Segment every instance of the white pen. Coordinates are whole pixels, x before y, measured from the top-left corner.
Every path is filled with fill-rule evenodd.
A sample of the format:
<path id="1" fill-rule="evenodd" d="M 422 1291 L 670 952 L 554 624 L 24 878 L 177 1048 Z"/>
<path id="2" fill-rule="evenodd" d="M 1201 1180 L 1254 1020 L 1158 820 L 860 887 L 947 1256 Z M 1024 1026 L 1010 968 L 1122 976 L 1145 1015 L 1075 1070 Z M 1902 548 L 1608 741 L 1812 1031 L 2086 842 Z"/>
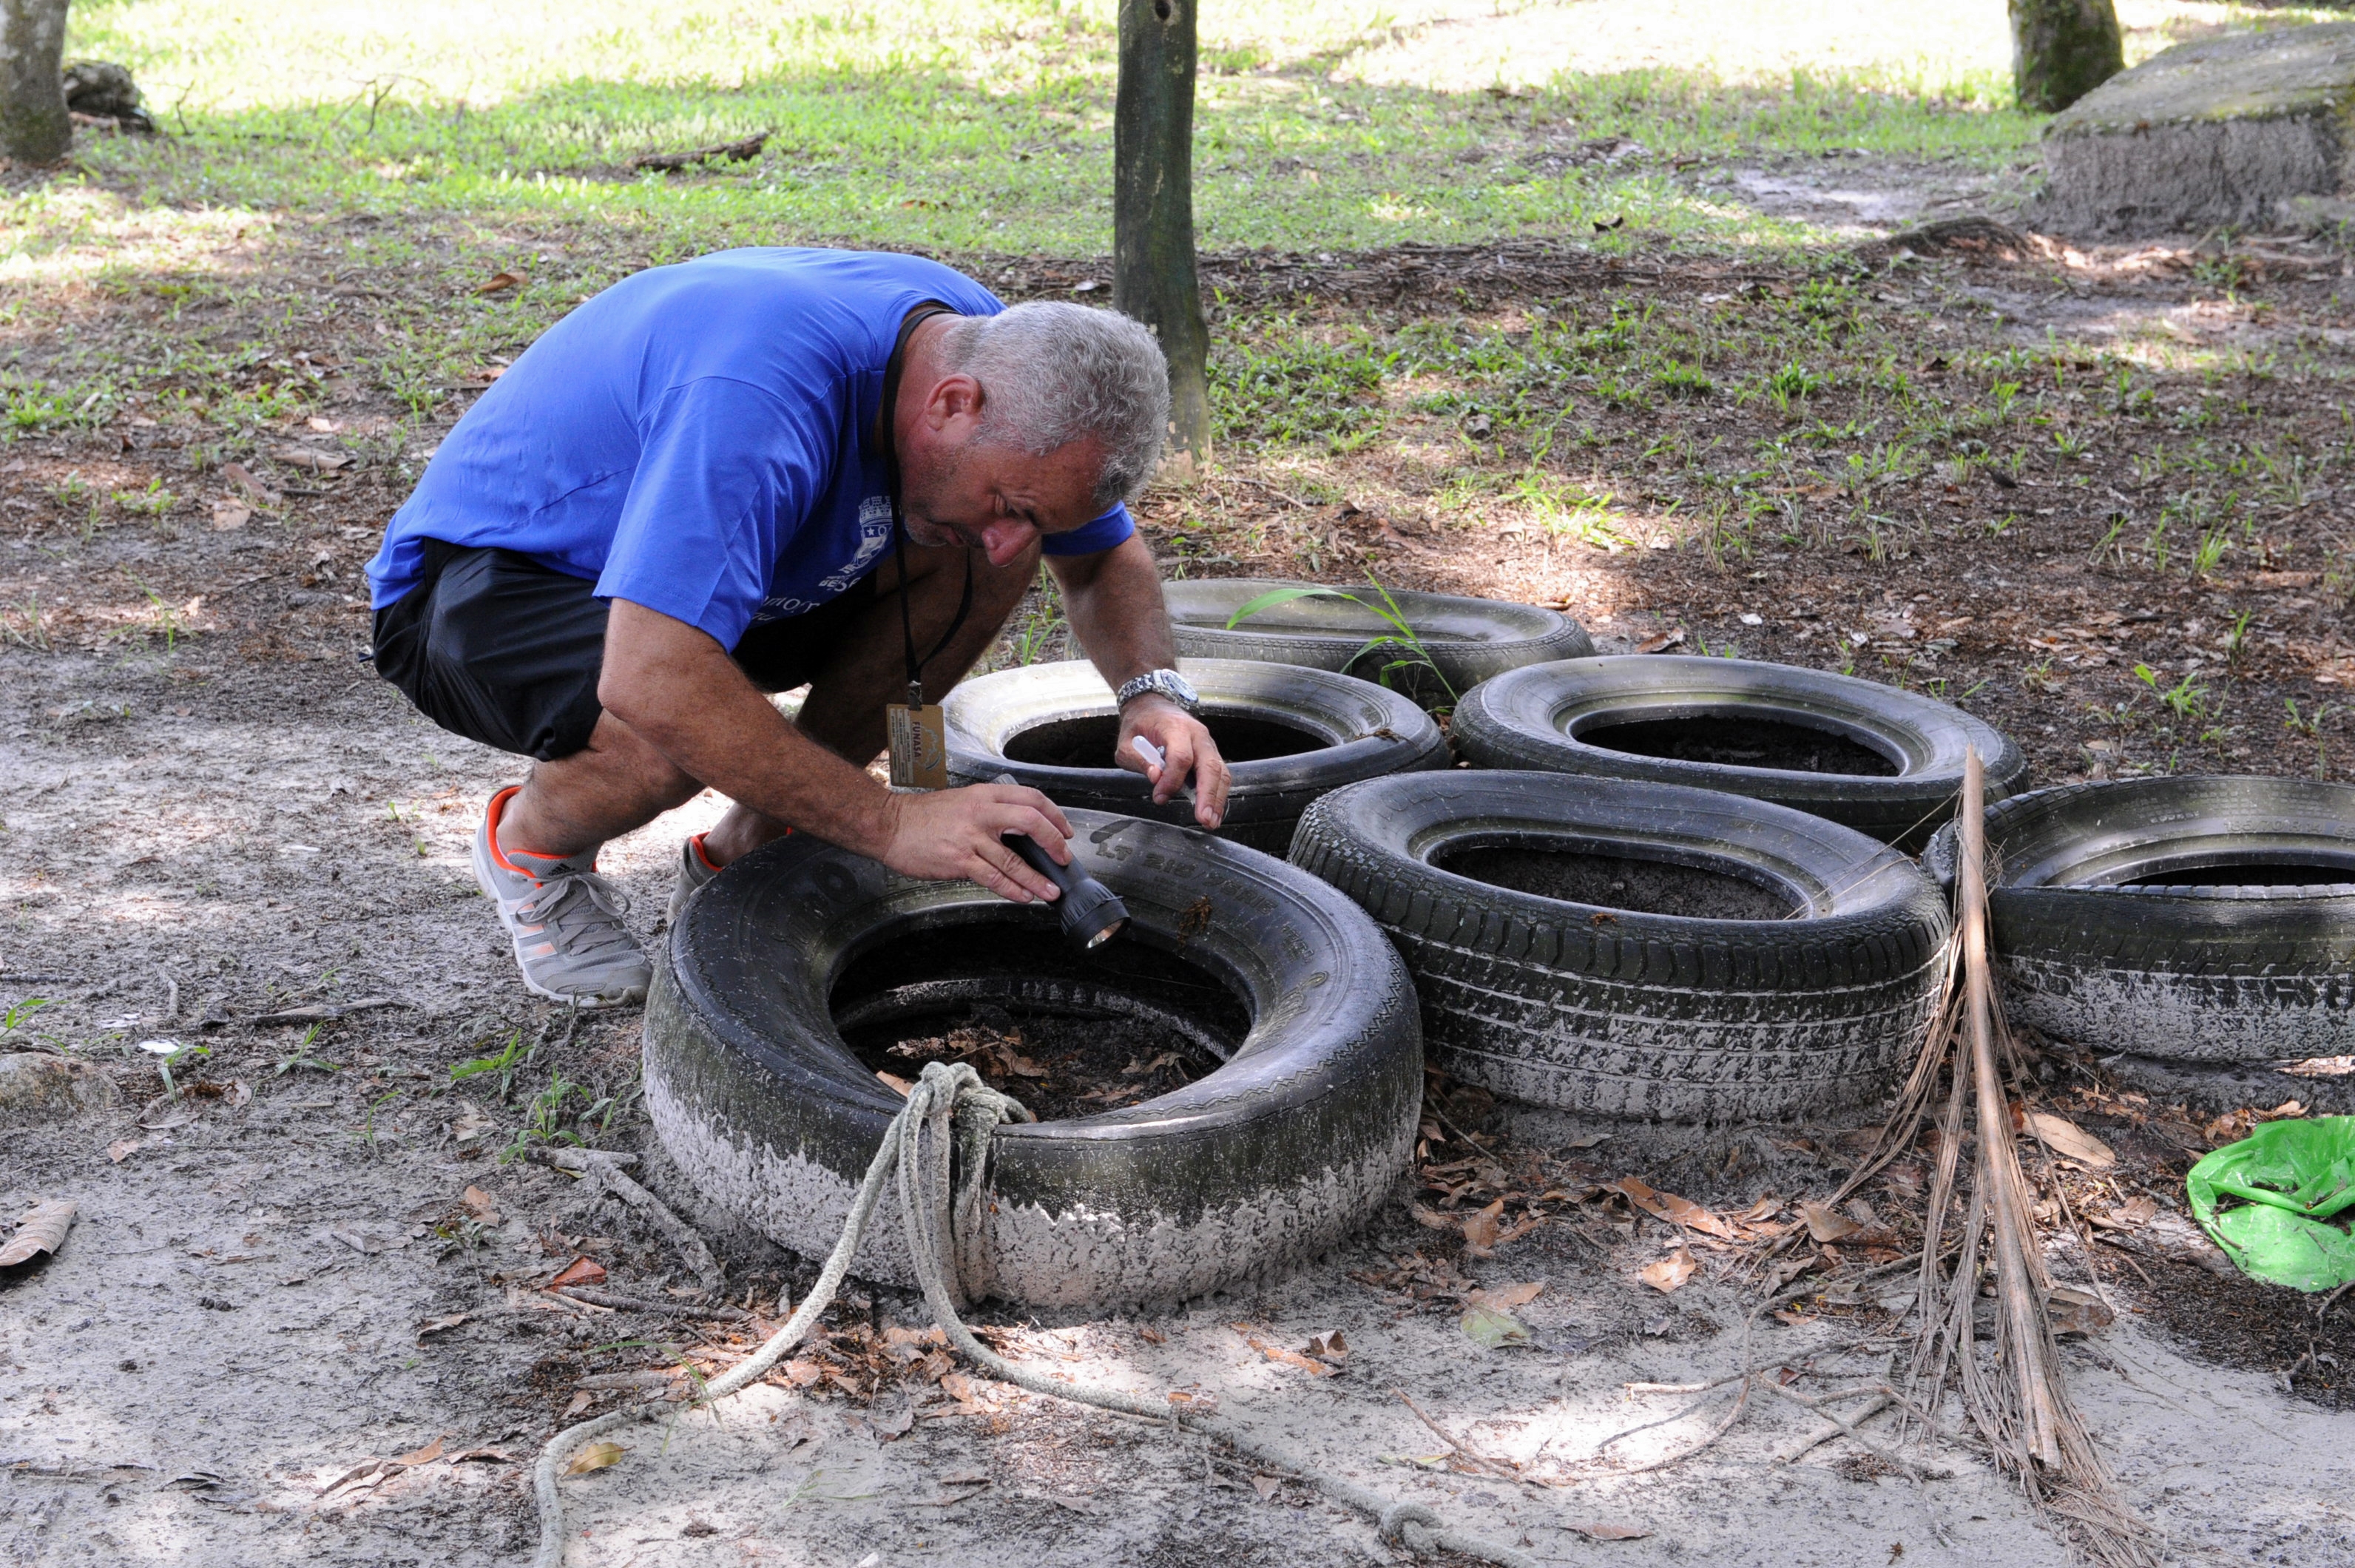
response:
<path id="1" fill-rule="evenodd" d="M 1132 748 L 1152 769 L 1160 770 L 1166 767 L 1165 754 L 1143 735 L 1132 736 Z M 1190 782 L 1180 786 L 1180 792 L 1189 803 L 1196 801 L 1195 790 Z"/>

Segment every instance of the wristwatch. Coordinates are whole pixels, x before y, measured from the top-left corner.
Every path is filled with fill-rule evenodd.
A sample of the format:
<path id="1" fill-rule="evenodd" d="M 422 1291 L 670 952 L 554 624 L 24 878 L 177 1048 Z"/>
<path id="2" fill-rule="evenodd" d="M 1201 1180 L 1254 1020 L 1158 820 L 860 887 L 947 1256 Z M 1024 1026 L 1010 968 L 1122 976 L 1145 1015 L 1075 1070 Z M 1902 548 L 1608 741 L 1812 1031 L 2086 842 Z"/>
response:
<path id="1" fill-rule="evenodd" d="M 1164 668 L 1150 671 L 1128 680 L 1120 687 L 1116 694 L 1116 704 L 1123 708 L 1132 699 L 1149 693 L 1166 698 L 1177 703 L 1190 713 L 1197 710 L 1199 699 L 1197 690 L 1188 679 L 1175 670 Z"/>

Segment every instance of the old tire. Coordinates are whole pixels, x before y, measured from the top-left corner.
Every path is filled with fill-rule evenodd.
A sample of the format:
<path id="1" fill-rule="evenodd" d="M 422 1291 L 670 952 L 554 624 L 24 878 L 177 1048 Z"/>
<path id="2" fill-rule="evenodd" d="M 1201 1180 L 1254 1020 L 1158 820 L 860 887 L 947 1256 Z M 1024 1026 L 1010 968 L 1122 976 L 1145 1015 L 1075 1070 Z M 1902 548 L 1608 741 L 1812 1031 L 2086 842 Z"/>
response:
<path id="1" fill-rule="evenodd" d="M 1355 899 L 1398 944 L 1422 1001 L 1426 1045 L 1435 1065 L 1504 1096 L 1568 1110 L 1665 1120 L 1721 1122 L 1786 1118 L 1879 1099 L 1913 1055 L 1943 987 L 1949 922 L 1934 886 L 1906 857 L 1851 830 L 1808 815 L 1736 795 L 1640 781 L 1580 778 L 1553 773 L 1461 771 L 1375 781 L 1325 797 L 1304 816 L 1292 859 Z M 1542 896 L 1444 869 L 1456 857 L 1496 856 L 1527 868 L 1549 852 L 1716 872 L 1792 911 L 1786 919 L 1696 918 Z"/>
<path id="2" fill-rule="evenodd" d="M 1281 857 L 1303 811 L 1318 796 L 1342 785 L 1390 773 L 1446 765 L 1446 741 L 1431 718 L 1405 696 L 1342 675 L 1289 666 L 1242 661 L 1187 659 L 1179 665 L 1201 695 L 1201 716 L 1231 760 L 1231 787 L 1220 836 Z M 952 781 L 962 784 L 1009 774 L 1068 808 L 1105 811 L 1192 827 L 1192 806 L 1180 796 L 1156 807 L 1144 775 L 1111 765 L 1118 718 L 1112 693 L 1090 664 L 1073 661 L 1023 667 L 966 680 L 943 703 Z"/>
<path id="3" fill-rule="evenodd" d="M 1751 796 L 1818 816 L 1908 849 L 1917 849 L 1956 808 L 1966 750 L 1976 745 L 1985 762 L 1988 799 L 2008 795 L 2026 768 L 2019 750 L 1984 720 L 1921 695 L 1838 674 L 1769 663 L 1697 656 L 1618 656 L 1528 667 L 1499 676 L 1468 694 L 1454 714 L 1452 732 L 1462 753 L 1486 767 L 1550 771 L 1689 785 Z"/>
<path id="4" fill-rule="evenodd" d="M 1274 580 L 1201 579 L 1165 582 L 1164 592 L 1179 653 L 1189 657 L 1259 660 L 1317 668 L 1377 680 L 1401 653 L 1395 646 L 1366 650 L 1369 640 L 1394 630 L 1385 620 L 1361 604 L 1333 598 L 1301 599 L 1266 610 L 1231 630 L 1226 623 L 1244 603 L 1270 590 L 1312 584 Z M 1529 664 L 1588 656 L 1594 649 L 1584 628 L 1560 612 L 1527 604 L 1393 590 L 1391 595 L 1431 655 L 1432 663 L 1457 696 L 1492 677 Z M 1430 705 L 1449 700 L 1423 670 L 1398 669 L 1387 683 Z M 1370 586 L 1343 590 L 1379 602 Z"/>
<path id="5" fill-rule="evenodd" d="M 1316 1254 L 1346 1236 L 1381 1202 L 1406 1165 L 1415 1134 L 1422 1082 L 1421 1030 L 1400 959 L 1363 913 L 1332 890 L 1277 860 L 1204 834 L 1124 817 L 1072 811 L 1075 857 L 1125 900 L 1134 931 L 1103 952 L 1145 944 L 1157 963 L 1177 953 L 1223 987 L 1246 1025 L 1223 1066 L 1182 1089 L 1122 1111 L 997 1129 L 986 1179 L 986 1232 L 959 1250 L 972 1293 L 1028 1304 L 1104 1307 L 1192 1297 Z M 851 1053 L 829 1006 L 845 972 L 889 944 L 917 937 L 922 988 L 998 986 L 1011 1004 L 1046 1012 L 1104 1005 L 1096 991 L 1120 989 L 1092 959 L 1063 955 L 1043 908 L 1013 906 L 968 885 L 909 880 L 861 858 L 796 835 L 744 858 L 698 895 L 665 944 L 646 1014 L 644 1067 L 648 1107 L 668 1155 L 703 1196 L 805 1257 L 823 1257 L 837 1242 L 858 1183 L 901 1100 Z M 887 1193 L 853 1265 L 865 1278 L 912 1283 L 893 1192 Z M 1022 960 L 992 965 L 984 928 L 1006 928 Z"/>
<path id="6" fill-rule="evenodd" d="M 2021 795 L 1989 808 L 1985 830 L 1997 869 L 1988 891 L 1992 933 L 2014 1017 L 2099 1051 L 2210 1064 L 2288 1061 L 2355 1053 L 2355 787 L 2299 779 L 2253 777 L 2158 777 L 2062 786 Z M 1924 862 L 1941 880 L 1952 881 L 1955 832 L 1948 827 L 1932 842 Z"/>

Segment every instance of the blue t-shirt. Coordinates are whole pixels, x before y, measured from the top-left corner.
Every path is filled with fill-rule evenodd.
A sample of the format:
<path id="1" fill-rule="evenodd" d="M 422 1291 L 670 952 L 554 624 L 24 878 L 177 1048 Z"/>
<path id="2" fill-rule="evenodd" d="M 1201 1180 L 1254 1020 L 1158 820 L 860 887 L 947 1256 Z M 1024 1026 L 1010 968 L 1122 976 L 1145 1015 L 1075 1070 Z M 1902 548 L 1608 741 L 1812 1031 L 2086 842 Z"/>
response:
<path id="1" fill-rule="evenodd" d="M 968 315 L 997 315 L 1004 304 L 964 275 L 931 261 L 893 254 L 806 249 L 738 249 L 632 275 L 579 307 L 538 338 L 465 413 L 437 451 L 368 568 L 376 608 L 396 603 L 421 579 L 423 539 L 515 550 L 559 571 L 595 581 L 599 598 L 622 598 L 698 627 L 731 649 L 751 624 L 809 612 L 871 572 L 890 546 L 890 513 L 881 454 L 871 438 L 887 364 L 907 312 L 930 300 Z M 1071 557 L 1113 549 L 1135 531 L 1125 508 L 1118 506 L 1082 528 L 1045 539 L 1047 553 Z"/>

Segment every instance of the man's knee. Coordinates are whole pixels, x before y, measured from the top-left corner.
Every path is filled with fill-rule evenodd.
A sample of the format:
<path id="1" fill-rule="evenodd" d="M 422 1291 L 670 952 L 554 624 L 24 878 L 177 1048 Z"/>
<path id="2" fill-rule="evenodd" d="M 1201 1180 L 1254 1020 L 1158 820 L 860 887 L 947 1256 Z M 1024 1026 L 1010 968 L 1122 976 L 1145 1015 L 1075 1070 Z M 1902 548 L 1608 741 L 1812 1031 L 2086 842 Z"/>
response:
<path id="1" fill-rule="evenodd" d="M 623 721 L 609 711 L 601 713 L 586 744 L 581 750 L 558 761 L 582 773 L 593 773 L 605 776 L 618 792 L 627 792 L 656 811 L 672 809 L 693 798 L 705 786 L 683 771 Z"/>

